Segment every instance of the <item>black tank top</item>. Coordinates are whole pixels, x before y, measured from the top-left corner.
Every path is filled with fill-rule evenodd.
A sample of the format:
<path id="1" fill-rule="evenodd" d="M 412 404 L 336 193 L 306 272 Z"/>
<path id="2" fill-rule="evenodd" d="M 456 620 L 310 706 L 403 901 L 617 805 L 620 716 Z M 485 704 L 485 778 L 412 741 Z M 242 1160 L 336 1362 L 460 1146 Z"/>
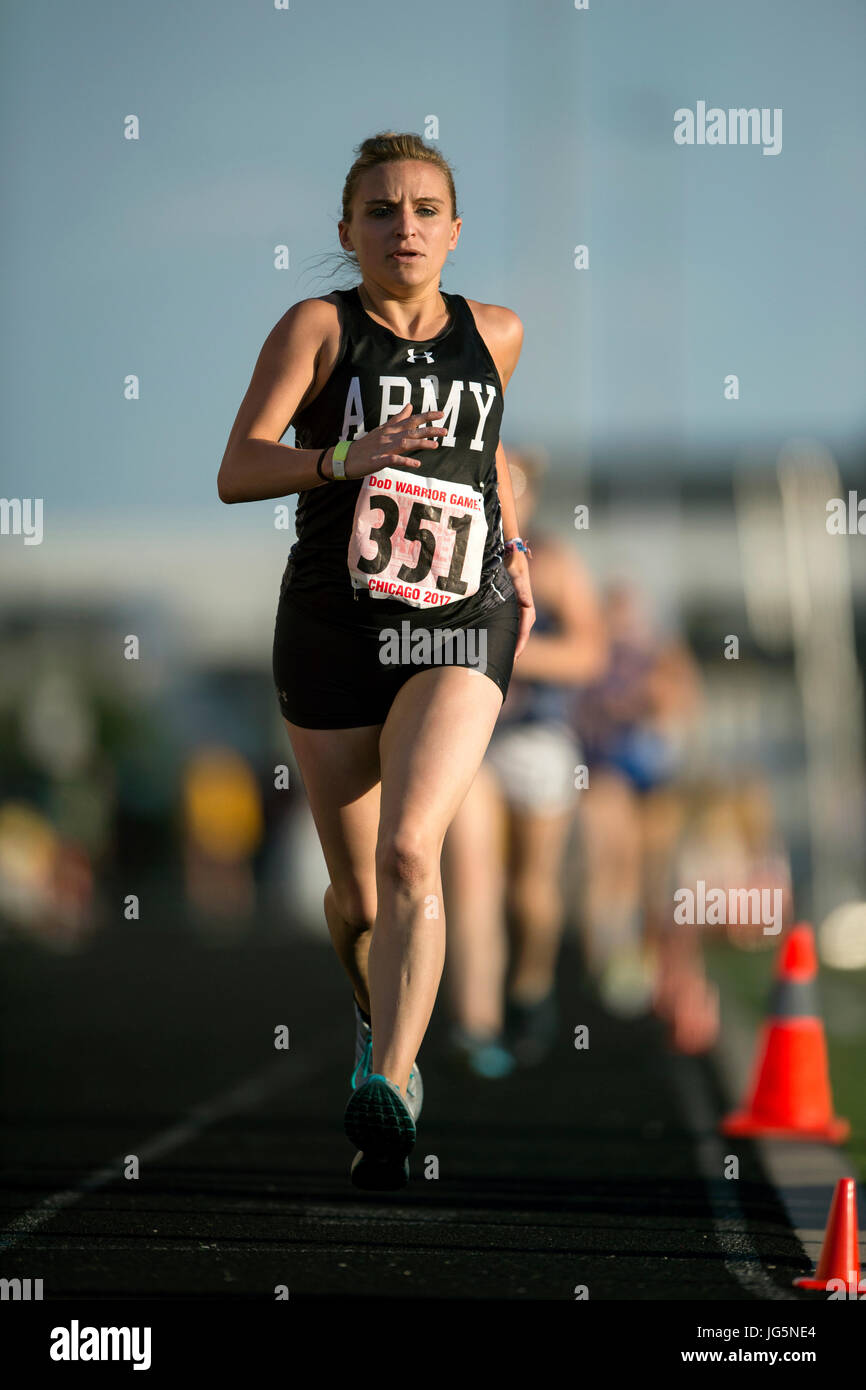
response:
<path id="1" fill-rule="evenodd" d="M 495 462 L 503 404 L 500 376 L 463 296 L 441 292 L 452 319 L 435 338 L 418 341 L 401 338 L 369 317 L 355 288 L 334 292 L 342 325 L 338 357 L 330 377 L 315 399 L 293 417 L 296 448 L 319 449 L 369 433 L 410 403 L 413 413 L 441 408 L 448 435 L 439 436 L 439 448 L 405 452 L 421 461 L 418 469 L 392 464 L 365 479 L 332 482 L 298 493 L 296 536 L 284 573 L 280 592 L 331 620 L 373 629 L 393 624 L 395 617 L 410 619 L 413 626 L 447 626 L 449 620 L 463 623 L 504 602 L 514 591 L 506 568 Z"/>

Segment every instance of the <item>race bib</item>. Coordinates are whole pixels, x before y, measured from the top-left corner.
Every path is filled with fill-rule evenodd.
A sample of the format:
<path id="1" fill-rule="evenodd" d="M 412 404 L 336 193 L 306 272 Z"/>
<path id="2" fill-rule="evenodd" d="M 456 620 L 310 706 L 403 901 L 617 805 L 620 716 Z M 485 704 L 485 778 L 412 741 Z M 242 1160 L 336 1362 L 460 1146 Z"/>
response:
<path id="1" fill-rule="evenodd" d="M 347 560 L 354 588 L 367 588 L 375 598 L 396 598 L 415 608 L 444 608 L 475 593 L 479 587 L 487 528 L 482 493 L 467 485 L 431 478 L 417 478 L 408 471 L 386 468 L 365 477 L 356 504 Z"/>

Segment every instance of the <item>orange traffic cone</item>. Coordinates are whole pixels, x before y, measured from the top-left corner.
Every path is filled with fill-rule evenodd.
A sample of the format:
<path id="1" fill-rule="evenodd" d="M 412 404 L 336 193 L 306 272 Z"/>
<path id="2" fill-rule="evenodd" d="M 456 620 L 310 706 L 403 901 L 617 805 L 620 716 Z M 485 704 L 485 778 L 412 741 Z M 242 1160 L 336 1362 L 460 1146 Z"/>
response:
<path id="1" fill-rule="evenodd" d="M 856 1296 L 860 1293 L 860 1269 L 856 1201 L 856 1182 L 854 1178 L 841 1178 L 836 1184 L 819 1261 L 814 1276 L 794 1278 L 793 1284 L 802 1288 L 826 1291 L 830 1280 L 841 1280 L 845 1290 Z"/>
<path id="2" fill-rule="evenodd" d="M 723 1134 L 842 1142 L 850 1133 L 849 1121 L 834 1116 L 823 1022 L 819 1016 L 815 987 L 817 961 L 812 930 L 806 923 L 792 927 L 780 949 L 768 1020 L 762 1026 L 748 1099 L 743 1109 L 725 1118 L 720 1125 Z"/>

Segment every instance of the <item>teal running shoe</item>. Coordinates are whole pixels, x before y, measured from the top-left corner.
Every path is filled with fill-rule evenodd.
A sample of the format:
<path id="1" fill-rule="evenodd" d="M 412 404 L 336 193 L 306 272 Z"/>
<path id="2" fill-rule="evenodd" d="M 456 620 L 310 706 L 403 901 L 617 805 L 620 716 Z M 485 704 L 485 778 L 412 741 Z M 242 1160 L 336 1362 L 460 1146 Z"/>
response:
<path id="1" fill-rule="evenodd" d="M 495 1080 L 510 1075 L 515 1068 L 515 1059 L 505 1045 L 503 1038 L 484 1034 L 475 1034 L 454 1026 L 451 1031 L 450 1042 L 450 1056 L 453 1063 L 462 1071 L 468 1071 L 472 1076 L 486 1080 Z"/>
<path id="2" fill-rule="evenodd" d="M 408 1102 L 397 1085 L 379 1073 L 373 1073 L 352 1092 L 344 1116 L 344 1129 L 348 1138 L 359 1150 L 352 1163 L 350 1174 L 353 1185 L 364 1190 L 395 1190 L 406 1186 L 410 1177 L 408 1157 L 416 1141 L 415 1121 Z"/>
<path id="3" fill-rule="evenodd" d="M 368 1078 L 372 1071 L 372 1032 L 371 1025 L 366 1022 L 361 1012 L 357 1000 L 353 998 L 356 1022 L 355 1037 L 355 1066 L 351 1079 L 351 1086 L 354 1091 Z"/>
<path id="4" fill-rule="evenodd" d="M 410 1074 L 407 1086 L 406 1102 L 415 1122 L 419 1119 L 423 1103 L 424 1089 L 420 1069 L 416 1062 Z"/>
<path id="5" fill-rule="evenodd" d="M 355 1066 L 351 1079 L 351 1088 L 356 1091 L 372 1073 L 372 1026 L 366 1022 L 356 999 L 354 1000 L 356 1022 L 355 1041 Z M 416 1061 L 409 1078 L 406 1099 L 415 1121 L 419 1118 L 423 1103 L 423 1080 Z"/>

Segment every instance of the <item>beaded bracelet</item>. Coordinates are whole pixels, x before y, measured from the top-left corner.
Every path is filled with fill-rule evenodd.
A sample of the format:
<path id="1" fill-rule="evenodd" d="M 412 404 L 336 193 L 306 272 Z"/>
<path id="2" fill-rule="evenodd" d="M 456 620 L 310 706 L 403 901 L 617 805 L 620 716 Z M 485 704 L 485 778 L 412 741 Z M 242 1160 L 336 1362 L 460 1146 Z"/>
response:
<path id="1" fill-rule="evenodd" d="M 528 558 L 532 558 L 531 548 L 519 537 L 515 537 L 504 544 L 504 550 L 506 555 L 511 554 L 513 551 L 518 550 L 526 554 Z"/>

